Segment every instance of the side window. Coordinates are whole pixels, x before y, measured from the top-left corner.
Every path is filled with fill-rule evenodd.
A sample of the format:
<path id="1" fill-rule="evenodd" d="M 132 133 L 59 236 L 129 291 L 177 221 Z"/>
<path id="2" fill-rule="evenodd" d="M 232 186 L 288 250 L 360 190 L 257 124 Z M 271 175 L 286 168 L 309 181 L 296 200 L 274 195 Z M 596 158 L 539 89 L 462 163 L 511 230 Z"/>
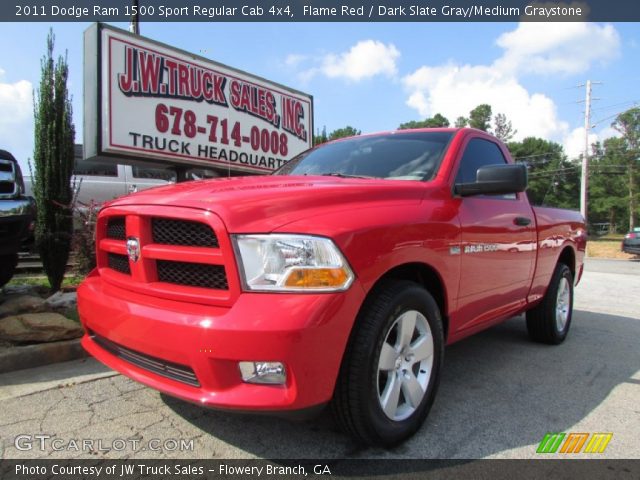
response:
<path id="1" fill-rule="evenodd" d="M 98 161 L 82 160 L 76 160 L 74 164 L 74 175 L 93 176 L 99 176 L 118 177 L 118 165 L 115 163 Z"/>
<path id="2" fill-rule="evenodd" d="M 487 165 L 502 164 L 507 163 L 499 147 L 494 142 L 479 138 L 473 138 L 467 145 L 462 157 L 456 178 L 455 183 L 471 183 L 476 181 L 476 173 L 479 168 Z"/>
<path id="3" fill-rule="evenodd" d="M 132 166 L 132 174 L 134 178 L 143 179 L 151 179 L 162 180 L 170 182 L 175 182 L 175 172 L 169 169 L 158 168 L 148 167 Z"/>

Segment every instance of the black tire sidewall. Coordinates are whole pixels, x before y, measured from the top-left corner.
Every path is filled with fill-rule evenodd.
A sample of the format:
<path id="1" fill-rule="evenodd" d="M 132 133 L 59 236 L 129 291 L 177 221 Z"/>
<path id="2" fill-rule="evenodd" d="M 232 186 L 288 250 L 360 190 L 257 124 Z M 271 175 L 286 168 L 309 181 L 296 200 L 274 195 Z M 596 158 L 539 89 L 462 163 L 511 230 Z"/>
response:
<path id="1" fill-rule="evenodd" d="M 574 296 L 573 285 L 573 277 L 569 268 L 565 264 L 560 264 L 554 276 L 553 283 L 553 294 L 549 303 L 549 318 L 553 320 L 553 331 L 558 343 L 562 342 L 568 334 L 572 320 Z M 557 305 L 557 296 L 561 281 L 564 277 L 568 281 L 569 289 L 569 306 L 568 317 L 563 330 L 558 330 L 555 320 L 555 316 Z"/>
<path id="2" fill-rule="evenodd" d="M 366 410 L 376 436 L 381 439 L 381 443 L 388 445 L 393 445 L 403 440 L 415 432 L 420 427 L 433 403 L 439 380 L 443 360 L 444 346 L 442 322 L 438 306 L 429 293 L 418 285 L 406 281 L 406 286 L 381 313 L 378 320 L 379 326 L 376 342 L 371 346 L 370 355 L 370 368 L 366 376 Z M 378 372 L 377 367 L 382 345 L 390 329 L 399 316 L 410 310 L 416 310 L 422 313 L 426 318 L 430 328 L 434 343 L 434 355 L 431 373 L 425 395 L 420 405 L 412 415 L 403 421 L 394 421 L 388 418 L 380 405 L 378 397 Z"/>

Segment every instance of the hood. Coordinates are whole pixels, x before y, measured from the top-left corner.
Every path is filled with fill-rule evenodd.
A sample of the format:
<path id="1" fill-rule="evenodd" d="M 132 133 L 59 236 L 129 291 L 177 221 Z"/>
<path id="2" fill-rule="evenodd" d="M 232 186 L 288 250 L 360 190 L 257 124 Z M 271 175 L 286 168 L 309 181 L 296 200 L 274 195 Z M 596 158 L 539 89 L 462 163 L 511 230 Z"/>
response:
<path id="1" fill-rule="evenodd" d="M 155 205 L 160 206 L 177 206 L 207 210 L 216 214 L 222 219 L 230 233 L 266 233 L 295 221 L 334 211 L 374 207 L 378 204 L 394 204 L 419 203 L 425 192 L 425 183 L 414 181 L 359 179 L 311 176 L 251 176 L 186 182 L 179 184 L 154 188 L 116 199 L 105 206 Z"/>

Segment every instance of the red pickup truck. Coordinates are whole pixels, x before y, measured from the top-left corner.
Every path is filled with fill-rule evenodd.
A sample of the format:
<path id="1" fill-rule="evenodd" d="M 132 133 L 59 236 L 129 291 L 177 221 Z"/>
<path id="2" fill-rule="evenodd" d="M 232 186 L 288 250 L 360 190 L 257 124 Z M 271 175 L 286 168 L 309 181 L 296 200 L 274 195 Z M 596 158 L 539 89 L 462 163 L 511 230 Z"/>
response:
<path id="1" fill-rule="evenodd" d="M 526 168 L 512 162 L 507 147 L 490 135 L 473 129 L 424 129 L 360 136 L 325 144 L 297 156 L 272 176 L 197 181 L 152 189 L 115 200 L 101 210 L 97 224 L 97 267 L 78 289 L 80 319 L 86 331 L 82 344 L 94 357 L 131 378 L 173 396 L 205 406 L 231 410 L 281 413 L 314 410 L 330 402 L 340 425 L 362 443 L 389 446 L 404 440 L 419 428 L 433 403 L 443 365 L 444 346 L 524 312 L 530 336 L 537 341 L 558 345 L 565 339 L 572 320 L 573 288 L 582 274 L 587 234 L 580 213 L 530 206 L 526 194 Z"/>

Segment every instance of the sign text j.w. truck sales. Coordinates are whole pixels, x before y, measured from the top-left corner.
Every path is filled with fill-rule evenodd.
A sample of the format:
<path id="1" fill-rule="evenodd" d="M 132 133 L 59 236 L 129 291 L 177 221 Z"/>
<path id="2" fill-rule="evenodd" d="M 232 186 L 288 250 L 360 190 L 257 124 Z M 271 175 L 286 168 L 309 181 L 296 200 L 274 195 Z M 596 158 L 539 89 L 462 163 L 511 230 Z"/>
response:
<path id="1" fill-rule="evenodd" d="M 117 155 L 132 159 L 231 168 L 241 171 L 268 173 L 311 146 L 312 126 L 312 98 L 307 95 L 250 74 L 233 69 L 111 27 L 100 26 L 96 34 L 99 38 L 101 85 L 99 96 L 100 124 L 98 135 L 87 139 L 101 138 L 94 154 Z M 85 34 L 85 43 L 94 41 L 91 35 Z"/>

